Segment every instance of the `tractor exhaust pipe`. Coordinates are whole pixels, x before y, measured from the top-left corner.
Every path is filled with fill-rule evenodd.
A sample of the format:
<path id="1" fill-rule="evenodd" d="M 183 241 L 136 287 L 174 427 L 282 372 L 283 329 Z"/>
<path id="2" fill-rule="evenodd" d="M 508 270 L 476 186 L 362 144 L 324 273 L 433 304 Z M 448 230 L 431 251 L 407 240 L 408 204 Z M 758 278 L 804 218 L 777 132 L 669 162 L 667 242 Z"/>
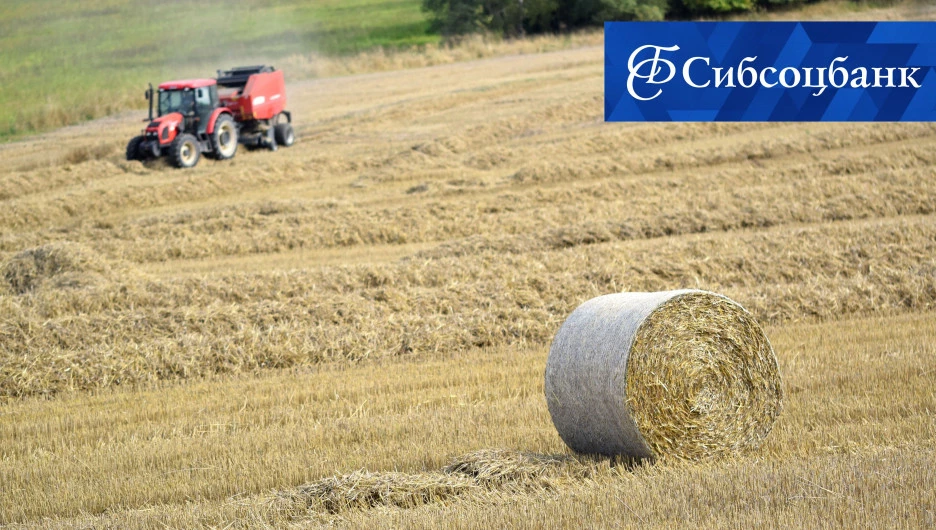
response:
<path id="1" fill-rule="evenodd" d="M 149 103 L 149 108 L 148 121 L 152 122 L 154 118 L 153 113 L 153 97 L 154 93 L 152 84 L 150 83 L 148 89 L 145 94 L 145 96 Z"/>

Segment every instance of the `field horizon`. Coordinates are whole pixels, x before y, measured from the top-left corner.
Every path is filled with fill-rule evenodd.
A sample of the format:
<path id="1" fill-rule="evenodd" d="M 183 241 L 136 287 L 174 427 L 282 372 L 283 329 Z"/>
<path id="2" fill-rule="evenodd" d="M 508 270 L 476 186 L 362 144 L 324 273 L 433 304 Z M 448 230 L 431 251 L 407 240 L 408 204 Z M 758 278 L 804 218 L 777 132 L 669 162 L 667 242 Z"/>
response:
<path id="1" fill-rule="evenodd" d="M 271 4 L 246 0 L 203 3 L 197 11 L 181 11 L 176 6 L 115 0 L 96 0 L 66 9 L 56 3 L 57 17 L 47 16 L 49 0 L 34 1 L 12 0 L 0 20 L 0 118 L 0 144 L 145 106 L 142 94 L 148 84 L 183 78 L 214 76 L 217 70 L 249 64 L 272 64 L 284 70 L 289 81 L 425 66 L 517 53 L 534 53 L 601 42 L 601 28 L 507 40 L 495 35 L 475 35 L 449 42 L 429 31 L 430 22 L 417 0 L 384 0 L 322 1 L 312 4 L 289 0 Z M 820 3 L 767 12 L 755 11 L 728 17 L 775 20 L 793 19 L 922 17 L 929 8 L 924 0 L 825 0 Z"/>

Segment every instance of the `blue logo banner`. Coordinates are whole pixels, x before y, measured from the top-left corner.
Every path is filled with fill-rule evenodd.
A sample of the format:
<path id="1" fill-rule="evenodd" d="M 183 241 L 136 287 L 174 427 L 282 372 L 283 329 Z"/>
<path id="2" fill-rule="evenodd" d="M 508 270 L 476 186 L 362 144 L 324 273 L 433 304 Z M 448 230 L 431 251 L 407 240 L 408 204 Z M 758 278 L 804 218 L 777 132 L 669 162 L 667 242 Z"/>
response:
<path id="1" fill-rule="evenodd" d="M 605 27 L 605 121 L 936 121 L 936 22 L 606 22 Z"/>

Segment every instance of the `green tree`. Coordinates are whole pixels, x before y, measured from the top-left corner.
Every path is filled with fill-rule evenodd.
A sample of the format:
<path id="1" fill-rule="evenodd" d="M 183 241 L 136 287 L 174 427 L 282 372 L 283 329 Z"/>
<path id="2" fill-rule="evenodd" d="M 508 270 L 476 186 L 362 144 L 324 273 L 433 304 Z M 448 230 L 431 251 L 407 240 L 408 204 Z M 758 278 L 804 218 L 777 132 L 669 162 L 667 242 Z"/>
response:
<path id="1" fill-rule="evenodd" d="M 555 30 L 559 28 L 559 14 L 560 0 L 423 0 L 422 9 L 429 13 L 432 21 L 431 29 L 447 36 L 465 34 L 483 29 L 509 36 L 518 36 L 529 32 L 535 33 Z"/>
<path id="2" fill-rule="evenodd" d="M 599 20 L 663 20 L 669 9 L 669 0 L 600 0 L 600 6 L 596 15 Z"/>
<path id="3" fill-rule="evenodd" d="M 482 30 L 482 9 L 480 0 L 423 0 L 422 10 L 428 13 L 430 18 L 430 30 L 445 36 L 462 35 Z"/>
<path id="4" fill-rule="evenodd" d="M 486 16 L 485 25 L 489 30 L 509 36 L 518 36 L 528 33 L 536 33 L 556 30 L 558 23 L 559 0 L 481 0 L 482 10 L 483 15 Z"/>
<path id="5" fill-rule="evenodd" d="M 690 14 L 695 15 L 702 14 L 708 12 L 719 12 L 742 11 L 751 10 L 754 6 L 756 0 L 681 0 L 686 9 Z"/>
<path id="6" fill-rule="evenodd" d="M 598 13 L 602 8 L 604 0 L 560 0 L 558 11 L 558 23 L 559 29 L 574 28 L 591 25 L 602 22 L 604 20 L 598 20 Z"/>
<path id="7" fill-rule="evenodd" d="M 508 36 L 520 36 L 525 34 L 558 31 L 599 24 L 605 21 L 618 20 L 662 20 L 668 16 L 680 19 L 690 19 L 697 16 L 750 10 L 756 7 L 777 8 L 793 4 L 814 2 L 819 0 L 423 0 L 422 9 L 429 13 L 432 20 L 432 29 L 446 36 L 458 35 L 484 30 Z"/>
<path id="8" fill-rule="evenodd" d="M 533 33 L 553 31 L 558 30 L 559 0 L 521 0 L 524 31 Z"/>

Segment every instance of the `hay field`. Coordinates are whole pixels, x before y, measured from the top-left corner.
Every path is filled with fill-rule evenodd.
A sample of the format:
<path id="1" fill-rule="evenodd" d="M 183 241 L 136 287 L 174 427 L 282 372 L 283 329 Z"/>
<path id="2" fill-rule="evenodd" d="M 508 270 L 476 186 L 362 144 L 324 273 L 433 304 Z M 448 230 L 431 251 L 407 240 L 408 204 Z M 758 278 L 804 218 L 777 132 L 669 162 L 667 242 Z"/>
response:
<path id="1" fill-rule="evenodd" d="M 0 523 L 41 527 L 339 526 L 344 527 L 577 527 L 586 520 L 598 527 L 844 527 L 932 527 L 936 517 L 936 124 L 606 124 L 602 122 L 602 49 L 595 46 L 297 83 L 288 87 L 301 141 L 276 153 L 241 150 L 231 162 L 202 161 L 193 171 L 123 161 L 123 146 L 142 126 L 140 113 L 126 113 L 0 147 Z M 541 381 L 549 342 L 563 319 L 588 297 L 624 290 L 664 290 L 689 287 L 716 291 L 740 302 L 766 327 L 784 378 L 785 409 L 762 450 L 746 457 L 693 464 L 665 460 L 649 465 L 576 457 L 565 448 L 549 419 Z"/>

